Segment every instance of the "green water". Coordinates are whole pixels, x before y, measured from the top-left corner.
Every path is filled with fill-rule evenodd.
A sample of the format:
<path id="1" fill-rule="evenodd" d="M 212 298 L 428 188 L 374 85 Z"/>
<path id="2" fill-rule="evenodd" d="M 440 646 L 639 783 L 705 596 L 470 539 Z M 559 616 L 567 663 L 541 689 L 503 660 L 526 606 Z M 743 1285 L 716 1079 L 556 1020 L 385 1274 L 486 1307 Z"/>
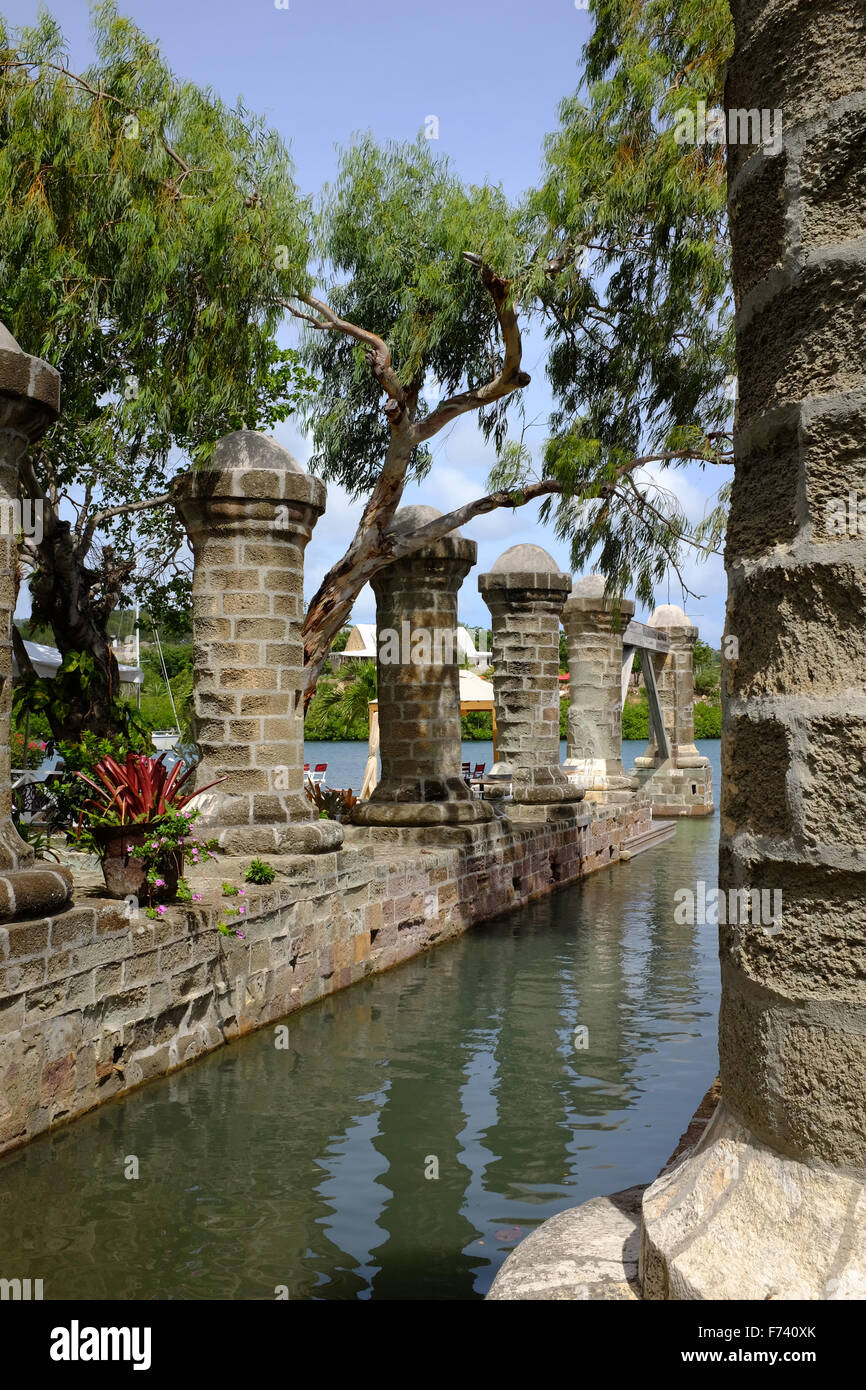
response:
<path id="1" fill-rule="evenodd" d="M 473 1299 L 483 1295 L 510 1249 L 537 1224 L 570 1205 L 650 1178 L 662 1167 L 716 1071 L 717 952 L 715 927 L 677 926 L 673 919 L 675 889 L 716 881 L 717 820 L 681 822 L 675 840 L 521 911 L 498 919 L 429 954 L 312 1007 L 288 1020 L 289 1047 L 278 1050 L 270 1027 L 0 1159 L 0 1277 L 43 1278 L 45 1299 L 273 1299 L 279 1285 L 294 1299 Z M 588 1031 L 586 1049 L 575 1048 L 575 1027 Z M 123 1176 L 135 1156 L 140 1177 Z"/>

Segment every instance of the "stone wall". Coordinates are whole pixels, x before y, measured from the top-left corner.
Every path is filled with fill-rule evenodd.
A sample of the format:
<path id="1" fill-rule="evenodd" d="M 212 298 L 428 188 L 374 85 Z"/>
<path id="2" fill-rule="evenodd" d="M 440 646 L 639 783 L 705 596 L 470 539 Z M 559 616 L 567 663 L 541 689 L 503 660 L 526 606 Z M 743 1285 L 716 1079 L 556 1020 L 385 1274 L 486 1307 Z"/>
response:
<path id="1" fill-rule="evenodd" d="M 163 919 L 126 918 L 123 903 L 80 891 L 75 905 L 49 917 L 13 922 L 0 929 L 0 1151 L 17 1146 L 55 1125 L 348 985 L 399 963 L 491 916 L 518 906 L 646 846 L 651 827 L 648 808 L 597 808 L 562 830 L 551 824 L 514 826 L 504 820 L 475 828 L 465 844 L 426 848 L 371 842 L 366 831 L 348 828 L 346 846 L 338 852 L 273 858 L 279 876 L 269 888 L 247 887 L 243 940 L 219 934 L 216 924 L 227 903 L 212 878 L 191 886 L 204 893 L 200 907 L 169 906 Z M 220 877 L 239 883 L 250 859 L 220 860 Z"/>

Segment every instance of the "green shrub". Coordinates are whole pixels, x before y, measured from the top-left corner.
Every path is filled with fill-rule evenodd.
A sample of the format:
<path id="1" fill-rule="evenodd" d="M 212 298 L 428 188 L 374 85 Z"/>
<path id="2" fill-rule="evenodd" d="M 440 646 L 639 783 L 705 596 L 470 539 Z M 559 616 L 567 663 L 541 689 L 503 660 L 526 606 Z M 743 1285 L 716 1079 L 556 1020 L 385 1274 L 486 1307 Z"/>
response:
<path id="1" fill-rule="evenodd" d="M 624 740 L 647 740 L 649 736 L 649 712 L 646 698 L 633 703 L 627 702 L 623 709 L 622 720 L 622 736 Z"/>
<path id="2" fill-rule="evenodd" d="M 250 864 L 245 875 L 245 882 L 256 884 L 270 884 L 275 880 L 276 870 L 270 865 L 256 857 Z"/>
<path id="3" fill-rule="evenodd" d="M 711 705 L 696 702 L 694 710 L 695 738 L 700 739 L 712 739 L 721 737 L 721 704 Z"/>

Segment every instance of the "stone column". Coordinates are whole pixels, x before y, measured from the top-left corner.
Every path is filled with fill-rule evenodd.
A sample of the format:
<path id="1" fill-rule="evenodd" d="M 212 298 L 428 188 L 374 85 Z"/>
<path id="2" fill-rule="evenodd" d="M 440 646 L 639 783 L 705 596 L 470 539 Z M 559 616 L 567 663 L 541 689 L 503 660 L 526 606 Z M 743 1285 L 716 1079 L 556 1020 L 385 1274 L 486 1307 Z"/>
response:
<path id="1" fill-rule="evenodd" d="M 382 777 L 369 800 L 354 809 L 354 825 L 403 827 L 465 824 L 492 819 L 490 805 L 473 798 L 461 774 L 461 735 L 457 624 L 457 594 L 477 555 L 477 545 L 456 531 L 436 543 L 391 564 L 371 581 L 377 604 L 377 656 L 379 717 Z M 396 512 L 391 529 L 396 533 L 414 530 L 442 514 L 430 506 L 411 506 Z"/>
<path id="2" fill-rule="evenodd" d="M 18 561 L 18 536 L 23 526 L 19 500 L 19 464 L 29 446 L 53 424 L 59 412 L 60 376 L 48 363 L 24 353 L 4 325 L 0 324 L 0 921 L 16 915 L 61 907 L 71 895 L 71 876 L 67 870 L 45 863 L 37 866 L 33 850 L 21 839 L 12 821 L 11 758 L 12 627 L 16 596 L 16 572 Z M 34 506 L 31 514 L 37 527 L 41 520 Z"/>
<path id="3" fill-rule="evenodd" d="M 690 623 L 682 608 L 668 604 L 656 608 L 647 625 L 660 631 L 669 641 L 668 653 L 641 652 L 642 665 L 652 662 L 661 713 L 670 752 L 669 758 L 660 747 L 651 720 L 649 742 L 644 755 L 635 759 L 635 767 L 652 799 L 655 816 L 711 815 L 714 809 L 711 770 L 707 759 L 700 754 L 694 742 L 694 648 L 699 630 Z"/>
<path id="4" fill-rule="evenodd" d="M 728 72 L 727 105 L 775 111 L 778 143 L 729 150 L 729 192 L 740 394 L 735 431 L 735 474 L 725 550 L 729 585 L 723 701 L 720 887 L 728 898 L 727 924 L 719 928 L 723 988 L 720 1021 L 721 1105 L 696 1150 L 645 1194 L 641 1268 L 645 1298 L 863 1300 L 866 1295 L 866 860 L 864 853 L 866 729 L 866 556 L 862 530 L 850 513 L 866 490 L 866 362 L 862 314 L 866 288 L 866 214 L 862 178 L 866 130 L 866 15 L 861 4 L 739 0 L 734 9 L 737 46 Z M 781 893 L 781 913 L 745 911 L 730 898 Z"/>
<path id="5" fill-rule="evenodd" d="M 638 780 L 625 774 L 622 761 L 622 693 L 623 629 L 636 610 L 633 600 L 620 599 L 618 616 L 613 601 L 605 597 L 605 578 L 600 575 L 589 575 L 576 581 L 561 613 L 568 641 L 570 707 L 568 716 L 567 757 L 562 770 L 587 790 L 587 800 L 604 802 L 628 799 L 638 786 Z"/>
<path id="6" fill-rule="evenodd" d="M 525 544 L 509 548 L 479 580 L 479 590 L 492 615 L 492 663 L 497 716 L 499 762 L 494 771 L 512 781 L 513 800 L 508 813 L 515 819 L 533 819 L 565 813 L 565 804 L 580 801 L 585 793 L 565 776 L 559 762 L 559 636 L 561 611 L 571 588 L 571 576 L 559 571 L 553 558 L 539 546 Z"/>
<path id="7" fill-rule="evenodd" d="M 272 438 L 253 431 L 239 431 L 220 439 L 207 466 L 182 475 L 174 485 L 174 502 L 188 532 L 194 556 L 193 609 L 195 732 L 202 755 L 196 781 L 201 786 L 220 776 L 227 780 L 199 798 L 203 825 L 226 853 L 313 852 L 339 847 L 343 829 L 337 822 L 314 819 L 303 787 L 303 555 L 314 526 L 325 507 L 325 485 L 304 472 L 288 452 Z"/>

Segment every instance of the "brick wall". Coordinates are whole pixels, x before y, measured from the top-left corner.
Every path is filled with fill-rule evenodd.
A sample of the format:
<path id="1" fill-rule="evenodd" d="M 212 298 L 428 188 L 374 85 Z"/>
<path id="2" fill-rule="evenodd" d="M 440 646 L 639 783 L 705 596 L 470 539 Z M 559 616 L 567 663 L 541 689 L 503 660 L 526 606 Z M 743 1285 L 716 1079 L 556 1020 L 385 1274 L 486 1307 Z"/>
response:
<path id="1" fill-rule="evenodd" d="M 341 852 L 273 859 L 279 877 L 267 888 L 246 887 L 243 940 L 221 935 L 216 927 L 220 911 L 245 899 L 223 899 L 217 880 L 201 881 L 202 905 L 169 907 L 163 919 L 126 918 L 124 904 L 80 891 L 74 906 L 50 917 L 0 927 L 0 1152 L 139 1084 L 363 978 L 404 961 L 480 921 L 520 905 L 618 859 L 622 850 L 650 829 L 650 811 L 645 807 L 588 807 L 578 826 L 492 824 L 473 827 L 459 845 L 391 844 L 351 828 Z M 241 883 L 249 859 L 221 860 L 219 878 Z"/>

